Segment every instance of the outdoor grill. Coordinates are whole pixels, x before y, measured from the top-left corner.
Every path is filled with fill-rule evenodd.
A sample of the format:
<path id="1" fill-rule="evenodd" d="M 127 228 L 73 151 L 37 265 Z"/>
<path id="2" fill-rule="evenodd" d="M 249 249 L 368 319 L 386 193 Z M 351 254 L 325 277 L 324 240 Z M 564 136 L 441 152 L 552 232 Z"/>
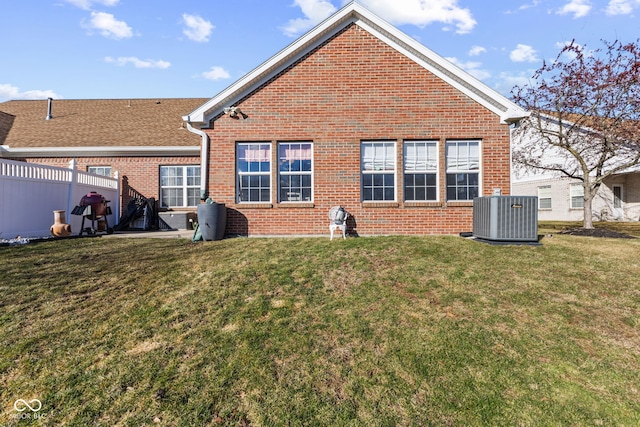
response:
<path id="1" fill-rule="evenodd" d="M 90 235 L 94 235 L 98 232 L 105 232 L 108 234 L 113 234 L 113 228 L 109 227 L 107 216 L 112 214 L 111 209 L 108 205 L 110 201 L 105 199 L 103 196 L 95 192 L 91 192 L 84 196 L 83 196 L 78 206 L 73 209 L 72 214 L 77 215 L 82 215 L 82 223 L 79 235 L 81 236 L 85 232 Z M 85 228 L 85 220 L 90 220 L 91 226 Z"/>

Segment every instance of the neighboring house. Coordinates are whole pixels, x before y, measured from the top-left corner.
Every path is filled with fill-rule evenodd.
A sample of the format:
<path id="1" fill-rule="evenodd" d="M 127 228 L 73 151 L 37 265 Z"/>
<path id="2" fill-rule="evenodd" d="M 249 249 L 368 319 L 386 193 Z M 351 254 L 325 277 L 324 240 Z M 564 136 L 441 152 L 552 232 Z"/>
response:
<path id="1" fill-rule="evenodd" d="M 202 137 L 209 168 L 205 184 L 209 197 L 227 206 L 227 235 L 310 235 L 329 234 L 328 211 L 335 205 L 343 205 L 349 213 L 348 232 L 362 235 L 455 233 L 472 230 L 473 197 L 493 194 L 497 188 L 506 196 L 510 190 L 510 125 L 526 116 L 526 112 L 495 91 L 414 40 L 357 3 L 350 3 L 305 35 L 210 100 L 183 117 L 191 131 Z"/>
<path id="2" fill-rule="evenodd" d="M 521 178 L 516 177 L 512 185 L 512 194 L 538 196 L 538 220 L 569 221 L 583 221 L 583 192 L 582 183 L 578 180 L 568 178 L 552 177 L 544 175 Z M 593 219 L 597 221 L 640 221 L 640 170 L 616 174 L 605 180 L 593 201 Z"/>
<path id="3" fill-rule="evenodd" d="M 584 221 L 584 195 L 581 181 L 544 170 L 526 169 L 514 162 L 511 193 L 517 195 L 538 196 L 538 220 L 561 221 Z M 640 164 L 605 178 L 592 202 L 593 221 L 640 221 Z M 520 151 L 532 157 L 538 158 L 543 164 L 550 165 L 557 164 L 568 170 L 577 169 L 574 159 L 563 150 L 547 148 L 541 151 L 540 145 L 534 143 L 532 134 L 524 132 L 513 132 L 514 153 Z M 552 132 L 557 124 L 553 117 L 545 115 L 547 124 Z M 606 166 L 611 170 L 616 164 L 615 156 Z"/>
<path id="4" fill-rule="evenodd" d="M 106 100 L 23 100 L 0 103 L 0 157 L 54 166 L 68 167 L 70 159 L 75 158 L 79 169 L 94 173 L 113 176 L 117 173 L 121 181 L 123 210 L 130 198 L 138 195 L 158 200 L 161 207 L 176 209 L 188 208 L 193 211 L 200 201 L 201 139 L 187 130 L 180 117 L 206 101 L 205 99 L 113 99 Z"/>

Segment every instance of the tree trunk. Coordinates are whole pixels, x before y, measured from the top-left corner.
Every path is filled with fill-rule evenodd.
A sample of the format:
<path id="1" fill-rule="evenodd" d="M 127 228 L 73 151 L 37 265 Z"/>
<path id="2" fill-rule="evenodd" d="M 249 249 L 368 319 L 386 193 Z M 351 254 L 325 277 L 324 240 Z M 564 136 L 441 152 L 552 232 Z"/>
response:
<path id="1" fill-rule="evenodd" d="M 595 195 L 593 191 L 591 190 L 589 182 L 586 178 L 583 188 L 584 193 L 583 220 L 583 227 L 586 229 L 593 229 L 593 212 L 592 203 Z"/>

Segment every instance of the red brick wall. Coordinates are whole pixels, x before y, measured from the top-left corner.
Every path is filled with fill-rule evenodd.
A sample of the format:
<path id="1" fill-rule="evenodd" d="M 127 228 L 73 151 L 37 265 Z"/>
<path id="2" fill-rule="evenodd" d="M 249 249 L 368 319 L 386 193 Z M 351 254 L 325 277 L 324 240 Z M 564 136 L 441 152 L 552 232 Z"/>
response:
<path id="1" fill-rule="evenodd" d="M 122 195 L 121 206 L 125 207 L 133 193 L 138 193 L 147 198 L 159 199 L 160 186 L 159 181 L 160 166 L 171 165 L 200 165 L 200 157 L 95 157 L 91 158 L 85 157 L 76 158 L 78 170 L 86 171 L 88 166 L 111 166 L 112 174 L 117 170 L 119 175 Z M 72 158 L 28 158 L 29 162 L 59 167 L 68 167 Z"/>
<path id="2" fill-rule="evenodd" d="M 482 160 L 482 194 L 490 194 L 499 187 L 504 195 L 509 193 L 509 127 L 500 123 L 500 118 L 448 85 L 418 65 L 357 26 L 352 25 L 237 104 L 248 117 L 235 120 L 226 115 L 215 118 L 206 131 L 211 139 L 209 195 L 228 207 L 227 233 L 247 235 L 328 234 L 328 210 L 335 205 L 343 205 L 353 215 L 349 230 L 361 235 L 458 233 L 472 229 L 472 203 L 446 203 L 445 186 L 445 141 L 449 139 L 481 139 Z M 402 141 L 411 139 L 438 139 L 440 153 L 439 202 L 426 204 L 404 203 L 402 192 Z M 314 143 L 314 204 L 283 204 L 277 202 L 277 175 L 275 171 L 277 142 L 310 141 Z M 236 204 L 235 155 L 236 142 L 267 141 L 272 142 L 272 205 Z M 397 170 L 396 203 L 362 203 L 360 191 L 360 144 L 361 140 L 396 140 Z"/>

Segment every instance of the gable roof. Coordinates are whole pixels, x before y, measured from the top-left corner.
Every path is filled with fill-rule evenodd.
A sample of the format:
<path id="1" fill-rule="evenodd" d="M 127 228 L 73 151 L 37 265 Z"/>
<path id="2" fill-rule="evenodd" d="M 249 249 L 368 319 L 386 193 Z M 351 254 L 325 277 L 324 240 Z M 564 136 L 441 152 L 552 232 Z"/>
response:
<path id="1" fill-rule="evenodd" d="M 168 99 L 157 99 L 52 100 L 52 118 L 48 121 L 48 100 L 17 100 L 0 103 L 0 157 L 96 156 L 115 155 L 191 154 L 199 155 L 201 138 L 188 131 L 180 117 L 206 100 L 201 98 Z"/>
<path id="2" fill-rule="evenodd" d="M 348 25 L 355 24 L 406 56 L 441 79 L 499 116 L 503 123 L 514 123 L 528 115 L 522 108 L 450 62 L 411 38 L 355 1 L 348 4 L 297 40 L 227 88 L 194 110 L 182 119 L 191 123 L 206 124 L 211 118 L 220 114 L 234 103 L 242 99 L 332 37 Z"/>

